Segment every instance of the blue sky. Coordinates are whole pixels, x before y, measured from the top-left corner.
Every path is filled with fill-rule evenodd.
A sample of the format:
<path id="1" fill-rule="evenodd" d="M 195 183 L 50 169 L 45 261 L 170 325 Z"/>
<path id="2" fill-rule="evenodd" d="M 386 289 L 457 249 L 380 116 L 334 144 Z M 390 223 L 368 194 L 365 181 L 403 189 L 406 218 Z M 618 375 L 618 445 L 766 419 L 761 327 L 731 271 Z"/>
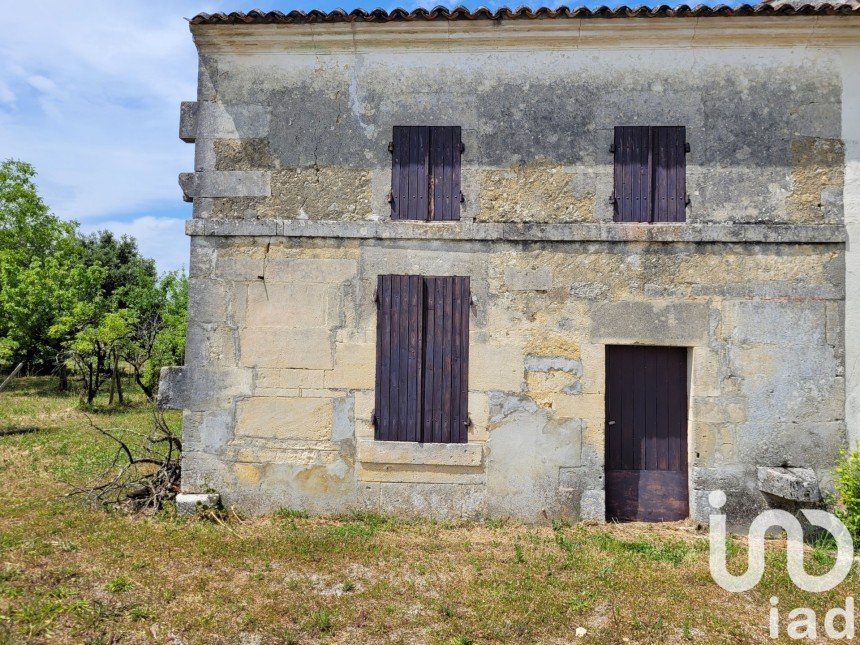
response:
<path id="1" fill-rule="evenodd" d="M 77 220 L 85 232 L 106 228 L 135 236 L 144 254 L 156 259 L 160 272 L 187 266 L 188 244 L 182 223 L 192 215 L 190 205 L 182 202 L 176 176 L 193 168 L 193 147 L 177 139 L 179 103 L 196 97 L 196 54 L 185 19 L 199 12 L 263 10 L 375 8 L 360 3 L 312 2 L 276 2 L 260 6 L 247 2 L 141 0 L 117 2 L 41 0 L 15 5 L 15 23 L 6 23 L 0 45 L 0 158 L 18 158 L 36 165 L 40 190 L 54 213 L 63 218 Z M 410 9 L 423 3 L 407 2 L 381 5 L 388 10 L 398 5 Z M 504 3 L 470 2 L 465 5 L 496 7 Z"/>

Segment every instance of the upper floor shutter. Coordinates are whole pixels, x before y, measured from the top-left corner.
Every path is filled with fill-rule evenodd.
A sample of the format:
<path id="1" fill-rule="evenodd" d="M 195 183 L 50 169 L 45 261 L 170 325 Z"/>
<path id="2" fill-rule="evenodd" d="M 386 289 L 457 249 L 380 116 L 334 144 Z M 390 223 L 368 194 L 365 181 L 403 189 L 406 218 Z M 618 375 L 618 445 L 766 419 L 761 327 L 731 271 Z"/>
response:
<path id="1" fill-rule="evenodd" d="M 391 193 L 392 219 L 428 220 L 460 220 L 460 189 L 461 130 L 460 126 L 395 126 L 393 130 L 392 153 L 392 189 Z"/>
<path id="2" fill-rule="evenodd" d="M 653 221 L 668 222 L 683 222 L 686 218 L 686 144 L 685 128 L 676 126 L 651 127 L 653 178 Z"/>
<path id="3" fill-rule="evenodd" d="M 428 211 L 430 128 L 426 126 L 395 126 L 392 151 L 392 219 L 426 220 Z"/>
<path id="4" fill-rule="evenodd" d="M 686 186 L 685 182 L 686 160 L 685 128 L 681 126 L 616 126 L 614 136 L 614 189 L 615 221 L 630 222 L 685 222 L 686 208 Z"/>
<path id="5" fill-rule="evenodd" d="M 429 220 L 448 221 L 460 219 L 460 198 L 461 131 L 461 126 L 435 126 L 430 128 L 431 154 L 431 172 L 432 200 L 430 206 Z"/>

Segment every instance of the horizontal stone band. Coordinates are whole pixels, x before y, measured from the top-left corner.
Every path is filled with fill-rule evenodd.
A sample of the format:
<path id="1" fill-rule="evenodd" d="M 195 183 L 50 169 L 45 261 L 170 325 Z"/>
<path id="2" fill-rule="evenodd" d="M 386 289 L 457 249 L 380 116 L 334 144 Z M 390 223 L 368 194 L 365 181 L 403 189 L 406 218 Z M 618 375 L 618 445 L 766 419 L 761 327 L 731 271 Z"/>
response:
<path id="1" fill-rule="evenodd" d="M 688 224 L 587 223 L 553 224 L 374 221 L 362 222 L 329 220 L 227 219 L 191 219 L 186 222 L 186 234 L 193 236 L 265 236 L 382 239 L 406 239 L 472 241 L 493 240 L 563 242 L 633 242 L 732 243 L 812 243 L 837 244 L 846 242 L 846 229 L 841 225 L 739 224 Z"/>

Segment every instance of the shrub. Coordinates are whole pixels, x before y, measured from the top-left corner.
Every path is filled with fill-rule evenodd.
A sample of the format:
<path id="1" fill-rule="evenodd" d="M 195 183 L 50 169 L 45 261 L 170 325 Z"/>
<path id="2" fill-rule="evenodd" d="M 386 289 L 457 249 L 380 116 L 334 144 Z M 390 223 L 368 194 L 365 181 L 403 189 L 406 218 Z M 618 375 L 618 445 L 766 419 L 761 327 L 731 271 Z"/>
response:
<path id="1" fill-rule="evenodd" d="M 843 451 L 835 471 L 836 475 L 834 485 L 836 493 L 836 504 L 835 513 L 851 532 L 856 544 L 860 545 L 860 448 L 850 451 Z"/>

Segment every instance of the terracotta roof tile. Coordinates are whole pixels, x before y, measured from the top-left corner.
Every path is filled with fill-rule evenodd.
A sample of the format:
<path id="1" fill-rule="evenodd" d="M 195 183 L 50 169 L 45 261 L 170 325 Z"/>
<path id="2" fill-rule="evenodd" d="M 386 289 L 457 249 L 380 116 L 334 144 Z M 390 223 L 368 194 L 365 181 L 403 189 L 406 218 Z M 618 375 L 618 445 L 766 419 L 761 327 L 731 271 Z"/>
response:
<path id="1" fill-rule="evenodd" d="M 293 24 L 356 22 L 382 23 L 396 21 L 542 19 L 571 18 L 643 18 L 740 16 L 793 16 L 860 15 L 860 2 L 854 1 L 842 3 L 817 2 L 807 3 L 800 0 L 770 0 L 756 5 L 742 4 L 734 6 L 718 5 L 712 7 L 703 5 L 692 6 L 684 4 L 672 7 L 668 5 L 630 7 L 623 4 L 613 9 L 605 5 L 592 9 L 582 6 L 541 7 L 533 9 L 524 6 L 514 9 L 505 7 L 492 11 L 483 7 L 472 10 L 462 7 L 451 9 L 441 6 L 431 9 L 419 8 L 409 11 L 398 7 L 389 12 L 379 8 L 369 11 L 358 9 L 349 12 L 339 9 L 328 12 L 313 10 L 306 12 L 296 10 L 288 12 L 254 10 L 247 12 L 216 13 L 212 14 L 200 13 L 189 21 L 193 25 Z"/>

